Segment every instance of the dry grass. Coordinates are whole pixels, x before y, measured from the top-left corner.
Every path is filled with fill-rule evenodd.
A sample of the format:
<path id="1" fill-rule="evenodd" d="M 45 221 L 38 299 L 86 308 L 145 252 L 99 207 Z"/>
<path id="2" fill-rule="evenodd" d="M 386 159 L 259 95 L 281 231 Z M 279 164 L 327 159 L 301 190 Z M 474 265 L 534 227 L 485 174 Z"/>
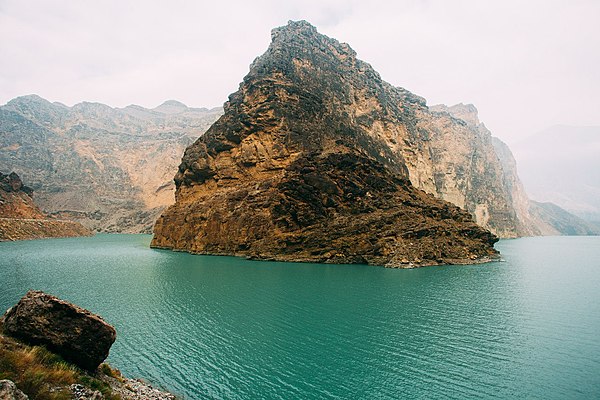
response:
<path id="1" fill-rule="evenodd" d="M 18 342 L 13 339 L 0 334 L 0 380 L 9 379 L 32 400 L 66 400 L 71 399 L 71 392 L 69 386 L 74 383 L 79 383 L 93 390 L 99 390 L 107 400 L 119 400 L 121 397 L 111 394 L 112 390 L 108 384 L 97 377 L 89 375 L 63 360 L 58 356 L 41 347 L 35 346 L 28 346 Z M 102 364 L 99 372 L 118 379 L 122 379 L 119 371 L 111 368 L 106 364 Z"/>
<path id="2" fill-rule="evenodd" d="M 7 337 L 0 335 L 0 379 L 10 379 L 25 393 L 32 399 L 47 400 L 65 400 L 70 398 L 70 392 L 68 386 L 78 381 L 79 371 L 73 366 L 65 362 L 57 356 L 41 347 L 32 347 L 23 345 Z"/>

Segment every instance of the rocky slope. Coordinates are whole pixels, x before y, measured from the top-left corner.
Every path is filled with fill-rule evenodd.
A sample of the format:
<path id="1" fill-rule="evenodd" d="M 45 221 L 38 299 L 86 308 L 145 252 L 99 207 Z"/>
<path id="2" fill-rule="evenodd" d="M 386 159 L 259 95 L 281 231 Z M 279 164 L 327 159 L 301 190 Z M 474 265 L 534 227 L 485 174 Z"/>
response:
<path id="1" fill-rule="evenodd" d="M 59 237 L 87 236 L 93 233 L 78 222 L 54 219 L 42 213 L 33 201 L 33 190 L 23 184 L 18 175 L 14 172 L 8 175 L 0 174 L 0 241 L 34 239 L 40 238 Z"/>
<path id="2" fill-rule="evenodd" d="M 308 23 L 301 20 L 273 30 L 271 45 L 265 54 L 255 60 L 237 92 L 230 96 L 223 116 L 197 141 L 187 148 L 176 176 L 176 204 L 168 208 L 156 223 L 152 246 L 184 250 L 196 253 L 231 254 L 283 260 L 408 266 L 481 261 L 496 255 L 492 247 L 496 237 L 475 224 L 468 213 L 419 189 L 434 188 L 433 174 L 426 175 L 433 162 L 425 149 L 430 134 L 418 126 L 418 112 L 426 112 L 422 99 L 388 84 L 367 64 L 359 60 L 349 46 L 320 34 Z"/>
<path id="3" fill-rule="evenodd" d="M 516 161 L 511 152 L 508 146 L 497 138 L 493 138 L 493 143 L 503 169 L 504 182 L 508 192 L 510 193 L 515 210 L 521 221 L 528 221 L 526 236 L 549 235 L 595 235 L 600 233 L 600 229 L 592 224 L 572 214 L 560 207 L 550 202 L 542 203 L 534 201 L 529 199 L 522 184 L 518 178 Z"/>
<path id="4" fill-rule="evenodd" d="M 530 201 L 530 213 L 539 230 L 541 235 L 600 235 L 600 227 L 582 219 L 575 215 L 552 203 L 548 202 L 542 203 L 543 202 Z"/>
<path id="5" fill-rule="evenodd" d="M 190 108 L 176 101 L 168 101 L 153 109 L 131 106 L 119 109 L 96 103 L 81 103 L 71 107 L 56 103 L 52 103 L 33 95 L 16 98 L 0 108 L 0 170 L 14 170 L 28 182 L 36 192 L 36 201 L 44 211 L 58 217 L 77 220 L 92 229 L 100 231 L 148 232 L 162 209 L 174 201 L 172 175 L 186 146 L 193 142 L 223 111 L 219 108 L 211 110 Z"/>

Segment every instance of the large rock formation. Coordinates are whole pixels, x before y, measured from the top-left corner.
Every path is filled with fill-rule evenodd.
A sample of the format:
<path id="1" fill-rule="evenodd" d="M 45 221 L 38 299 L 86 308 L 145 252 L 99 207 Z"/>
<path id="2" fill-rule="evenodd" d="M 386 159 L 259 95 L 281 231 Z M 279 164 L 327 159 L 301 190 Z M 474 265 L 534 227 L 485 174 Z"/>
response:
<path id="1" fill-rule="evenodd" d="M 19 302 L 5 313 L 1 320 L 4 333 L 32 345 L 42 345 L 78 366 L 87 370 L 94 370 L 105 360 L 116 337 L 115 329 L 98 316 L 84 309 L 40 291 L 29 291 Z"/>
<path id="2" fill-rule="evenodd" d="M 225 106 L 225 114 L 197 141 L 187 148 L 175 179 L 177 188 L 176 201 L 157 221 L 152 246 L 209 254 L 232 254 L 283 260 L 346 263 L 356 262 L 392 266 L 424 265 L 488 260 L 496 254 L 492 247 L 497 237 L 475 224 L 468 213 L 415 187 L 433 185 L 432 174 L 425 176 L 423 164 L 432 163 L 424 151 L 429 133 L 418 127 L 417 109 L 424 106 L 422 99 L 388 84 L 367 64 L 359 60 L 349 46 L 317 33 L 314 27 L 302 20 L 273 30 L 271 45 L 265 54 L 255 60 L 237 92 L 231 95 Z"/>
<path id="3" fill-rule="evenodd" d="M 0 170 L 16 171 L 36 192 L 36 201 L 42 210 L 63 219 L 77 220 L 93 230 L 115 232 L 149 232 L 160 212 L 168 205 L 174 203 L 174 187 L 172 175 L 186 146 L 190 144 L 210 126 L 222 112 L 221 108 L 211 110 L 190 108 L 176 101 L 168 101 L 151 110 L 134 105 L 119 109 L 96 103 L 81 103 L 71 107 L 58 103 L 52 103 L 33 95 L 16 98 L 0 108 Z"/>
<path id="4" fill-rule="evenodd" d="M 77 222 L 53 219 L 41 212 L 33 200 L 33 190 L 23 184 L 18 175 L 13 172 L 7 175 L 0 173 L 0 241 L 32 239 L 56 237 L 88 236 L 94 233 Z"/>

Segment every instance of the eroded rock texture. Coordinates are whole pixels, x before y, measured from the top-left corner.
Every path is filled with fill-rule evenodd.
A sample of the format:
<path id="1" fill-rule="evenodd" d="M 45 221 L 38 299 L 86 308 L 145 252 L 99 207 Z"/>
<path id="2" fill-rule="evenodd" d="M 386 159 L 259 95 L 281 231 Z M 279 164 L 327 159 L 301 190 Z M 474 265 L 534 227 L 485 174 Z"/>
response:
<path id="1" fill-rule="evenodd" d="M 163 209 L 174 202 L 174 187 L 172 177 L 185 148 L 206 130 L 222 113 L 221 107 L 213 110 L 192 108 L 175 101 L 168 101 L 153 109 L 132 105 L 122 108 L 113 108 L 103 104 L 85 102 L 69 107 L 59 103 L 52 103 L 37 96 L 31 95 L 17 98 L 0 107 L 0 170 L 15 171 L 36 191 L 36 202 L 44 212 L 60 219 L 75 220 L 96 231 L 113 232 L 150 232 L 156 219 Z"/>
<path id="2" fill-rule="evenodd" d="M 78 222 L 54 219 L 43 213 L 33 201 L 33 190 L 23 184 L 20 178 L 15 172 L 5 175 L 0 172 L 0 241 L 4 241 L 59 237 L 88 236 L 94 234 Z"/>
<path id="3" fill-rule="evenodd" d="M 393 266 L 429 265 L 439 263 L 478 262 L 497 255 L 492 245 L 498 238 L 476 224 L 468 213 L 419 189 L 435 189 L 429 143 L 430 133 L 419 126 L 419 109 L 426 107 L 423 99 L 388 84 L 367 64 L 357 59 L 354 51 L 347 45 L 319 34 L 313 26 L 301 20 L 273 30 L 271 45 L 265 54 L 255 60 L 237 92 L 231 95 L 225 106 L 225 113 L 201 138 L 187 148 L 176 176 L 176 204 L 166 210 L 155 225 L 152 246 L 210 254 L 231 254 L 283 260 L 346 263 L 364 263 Z"/>
<path id="4" fill-rule="evenodd" d="M 19 302 L 5 313 L 1 320 L 4 333 L 31 345 L 41 345 L 58 354 L 66 360 L 86 370 L 94 370 L 104 361 L 109 354 L 109 350 L 116 338 L 116 331 L 100 317 L 82 308 L 43 292 L 31 290 Z"/>

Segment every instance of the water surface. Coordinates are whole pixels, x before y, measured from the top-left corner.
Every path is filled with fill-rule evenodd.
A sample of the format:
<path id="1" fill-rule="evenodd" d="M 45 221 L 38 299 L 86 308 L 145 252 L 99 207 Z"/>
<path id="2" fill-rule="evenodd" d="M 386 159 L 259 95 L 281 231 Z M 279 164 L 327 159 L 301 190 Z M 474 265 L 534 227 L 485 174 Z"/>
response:
<path id="1" fill-rule="evenodd" d="M 365 266 L 301 264 L 248 261 L 240 258 L 200 256 L 149 249 L 150 235 L 101 235 L 91 238 L 59 239 L 0 243 L 0 309 L 13 305 L 29 289 L 41 289 L 96 312 L 117 328 L 118 336 L 108 360 L 129 376 L 142 377 L 187 399 L 313 399 L 446 399 L 489 398 L 581 399 L 600 398 L 600 237 L 546 237 L 502 241 L 497 245 L 506 261 L 483 265 L 430 267 L 412 270 L 397 270 Z"/>

